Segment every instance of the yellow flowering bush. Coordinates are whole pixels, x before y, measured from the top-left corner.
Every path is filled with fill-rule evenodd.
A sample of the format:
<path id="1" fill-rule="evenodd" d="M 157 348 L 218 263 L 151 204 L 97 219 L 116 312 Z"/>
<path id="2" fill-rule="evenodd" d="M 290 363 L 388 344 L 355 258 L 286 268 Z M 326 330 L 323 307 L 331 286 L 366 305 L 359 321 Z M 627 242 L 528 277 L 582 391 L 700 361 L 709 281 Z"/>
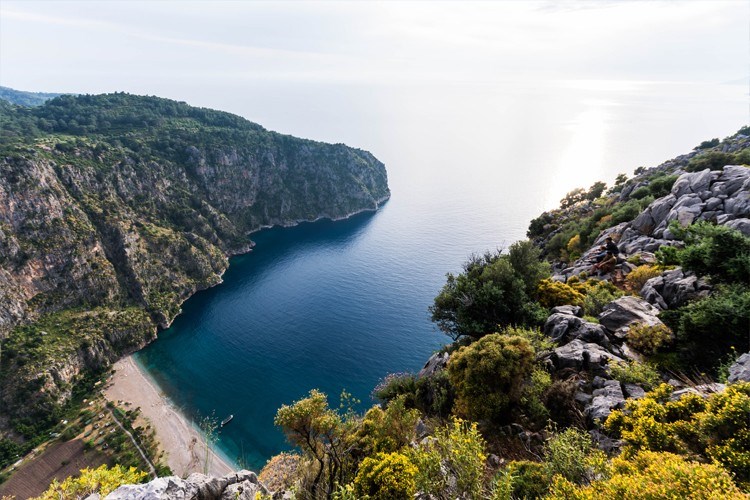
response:
<path id="1" fill-rule="evenodd" d="M 651 355 L 655 353 L 662 347 L 668 344 L 672 341 L 674 336 L 671 330 L 667 326 L 662 324 L 651 326 L 642 324 L 631 326 L 627 334 L 627 344 L 631 347 L 646 355 Z"/>
<path id="2" fill-rule="evenodd" d="M 724 470 L 714 464 L 704 464 L 687 460 L 683 457 L 671 453 L 643 451 L 630 458 L 619 457 L 612 460 L 610 468 L 611 476 L 607 479 L 594 482 L 587 486 L 578 486 L 561 476 L 555 476 L 548 500 L 590 500 L 612 498 L 625 500 L 648 499 L 656 500 L 707 499 L 723 500 L 748 499 L 746 495 L 734 484 L 730 475 Z"/>
<path id="3" fill-rule="evenodd" d="M 668 384 L 663 384 L 640 400 L 629 400 L 624 411 L 616 410 L 609 415 L 604 428 L 625 440 L 624 456 L 631 456 L 640 450 L 665 451 L 702 456 L 731 472 L 739 484 L 750 484 L 750 383 L 738 383 L 728 386 L 723 392 L 710 395 L 705 399 L 695 394 L 686 394 L 676 401 L 669 401 L 673 389 Z"/>
<path id="4" fill-rule="evenodd" d="M 360 465 L 359 469 L 353 484 L 355 493 L 361 498 L 369 498 L 375 500 L 411 500 L 416 490 L 415 477 L 417 473 L 417 467 L 411 463 L 408 457 L 400 453 L 379 453 L 372 457 L 365 458 Z"/>
<path id="5" fill-rule="evenodd" d="M 537 290 L 537 295 L 538 301 L 543 307 L 548 308 L 564 305 L 574 305 L 583 306 L 584 295 L 569 285 L 565 283 L 553 280 L 548 278 L 540 281 Z"/>
<path id="6" fill-rule="evenodd" d="M 105 464 L 95 469 L 88 468 L 81 470 L 79 477 L 69 477 L 61 483 L 55 479 L 47 490 L 35 500 L 73 500 L 86 497 L 96 492 L 103 497 L 123 485 L 140 483 L 147 476 L 146 472 L 139 471 L 134 467 L 126 468 L 116 464 L 110 469 Z"/>
<path id="7" fill-rule="evenodd" d="M 636 268 L 627 275 L 626 279 L 631 288 L 629 288 L 635 292 L 639 292 L 645 283 L 650 279 L 661 275 L 662 271 L 657 266 L 647 265 L 641 265 Z"/>

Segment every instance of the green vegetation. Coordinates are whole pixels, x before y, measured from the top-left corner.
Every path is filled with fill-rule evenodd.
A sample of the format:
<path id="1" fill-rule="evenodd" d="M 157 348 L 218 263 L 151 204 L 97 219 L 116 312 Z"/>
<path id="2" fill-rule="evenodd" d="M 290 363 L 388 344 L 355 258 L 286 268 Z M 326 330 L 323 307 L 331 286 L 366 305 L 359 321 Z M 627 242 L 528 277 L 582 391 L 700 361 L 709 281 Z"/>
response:
<path id="1" fill-rule="evenodd" d="M 475 420 L 487 419 L 497 421 L 507 420 L 510 406 L 520 400 L 524 384 L 533 370 L 535 358 L 534 350 L 529 341 L 521 337 L 498 334 L 492 334 L 483 337 L 467 347 L 462 347 L 452 355 L 448 368 L 449 379 L 457 394 L 454 410 L 457 415 Z"/>
<path id="2" fill-rule="evenodd" d="M 400 453 L 394 452 L 392 453 L 379 453 L 372 457 L 366 457 L 362 462 L 354 482 L 354 490 L 357 494 L 357 498 L 379 500 L 408 500 L 412 498 L 416 490 L 415 477 L 417 473 L 417 468 L 410 461 L 408 457 Z"/>
<path id="3" fill-rule="evenodd" d="M 722 392 L 711 395 L 706 399 L 696 394 L 686 394 L 676 401 L 669 400 L 674 388 L 664 383 L 640 400 L 628 400 L 625 411 L 615 410 L 605 422 L 605 427 L 626 442 L 625 458 L 639 451 L 663 451 L 682 454 L 692 454 L 713 462 L 731 472 L 738 482 L 746 486 L 750 479 L 750 422 L 747 417 L 750 412 L 750 383 L 739 383 L 730 386 Z"/>
<path id="4" fill-rule="evenodd" d="M 87 497 L 97 493 L 101 496 L 105 496 L 124 484 L 134 484 L 142 482 L 147 476 L 146 472 L 139 471 L 133 467 L 128 468 L 116 465 L 111 468 L 103 465 L 96 469 L 82 469 L 80 476 L 68 478 L 61 483 L 55 480 L 46 492 L 34 500 L 74 500 Z"/>
<path id="5" fill-rule="evenodd" d="M 635 361 L 630 361 L 626 362 L 616 362 L 609 364 L 613 378 L 623 383 L 637 384 L 646 390 L 651 390 L 661 383 L 661 377 L 658 371 L 652 364 Z"/>
<path id="6" fill-rule="evenodd" d="M 707 168 L 711 170 L 719 170 L 726 165 L 746 165 L 750 164 L 750 148 L 746 148 L 735 153 L 727 153 L 719 151 L 706 151 L 702 152 L 691 159 L 686 168 L 687 172 L 696 172 L 701 171 Z"/>
<path id="7" fill-rule="evenodd" d="M 549 267 L 539 260 L 539 251 L 529 241 L 513 243 L 507 254 L 497 253 L 487 253 L 482 256 L 474 256 L 464 266 L 464 272 L 456 276 L 449 273 L 445 285 L 430 308 L 432 318 L 441 330 L 455 340 L 465 336 L 477 339 L 496 330 L 498 325 L 539 325 L 546 317 L 545 311 L 534 299 L 540 281 L 548 275 Z"/>

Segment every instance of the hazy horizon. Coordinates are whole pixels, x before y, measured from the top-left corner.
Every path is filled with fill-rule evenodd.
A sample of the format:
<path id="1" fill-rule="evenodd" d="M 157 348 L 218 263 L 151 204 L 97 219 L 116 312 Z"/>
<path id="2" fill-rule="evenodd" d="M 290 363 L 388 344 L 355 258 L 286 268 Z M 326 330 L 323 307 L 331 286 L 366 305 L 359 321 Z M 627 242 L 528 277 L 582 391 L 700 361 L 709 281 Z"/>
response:
<path id="1" fill-rule="evenodd" d="M 532 202 L 538 210 L 551 208 L 567 190 L 599 180 L 610 182 L 620 172 L 631 173 L 636 166 L 649 166 L 690 150 L 702 140 L 729 135 L 750 121 L 748 90 L 750 39 L 750 1 L 388 2 L 92 2 L 3 0 L 0 4 L 0 85 L 31 92 L 99 93 L 118 91 L 163 97 L 235 113 L 277 132 L 367 149 L 387 164 L 398 194 L 399 178 L 430 177 L 430 161 L 460 166 L 466 160 L 465 148 L 477 150 L 468 161 L 488 169 L 536 171 L 542 162 L 549 181 L 543 185 L 521 177 L 538 194 Z M 534 158 L 537 149 L 551 149 L 546 156 Z"/>

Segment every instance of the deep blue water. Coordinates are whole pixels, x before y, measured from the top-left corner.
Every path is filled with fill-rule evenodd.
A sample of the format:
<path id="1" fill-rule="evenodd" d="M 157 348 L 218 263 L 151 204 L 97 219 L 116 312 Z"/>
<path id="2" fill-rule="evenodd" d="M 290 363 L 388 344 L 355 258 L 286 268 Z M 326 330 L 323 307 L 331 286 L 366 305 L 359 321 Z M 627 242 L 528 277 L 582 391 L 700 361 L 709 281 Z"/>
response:
<path id="1" fill-rule="evenodd" d="M 393 198 L 376 213 L 362 214 L 345 221 L 306 223 L 294 228 L 264 230 L 251 236 L 257 245 L 251 253 L 233 259 L 221 285 L 195 295 L 183 305 L 183 314 L 137 357 L 170 398 L 191 417 L 234 414 L 234 421 L 223 430 L 219 444 L 229 459 L 241 461 L 256 470 L 285 446 L 282 433 L 272 425 L 277 407 L 305 396 L 312 387 L 325 391 L 334 407 L 343 388 L 369 406 L 371 389 L 388 373 L 419 370 L 427 357 L 448 339 L 431 325 L 427 309 L 445 281 L 445 272 L 457 272 L 470 253 L 501 248 L 523 237 L 530 219 L 554 205 L 569 189 L 602 180 L 611 182 L 619 172 L 631 173 L 636 166 L 652 166 L 690 150 L 702 140 L 729 135 L 748 121 L 745 86 L 652 84 L 562 85 L 551 84 L 426 88 L 394 88 L 386 94 L 371 95 L 369 86 L 335 93 L 308 83 L 295 89 L 308 94 L 301 102 L 318 104 L 309 108 L 274 99 L 269 106 L 299 126 L 290 132 L 366 148 L 386 163 Z M 361 121 L 340 122 L 339 112 L 352 114 L 352 105 Z M 294 89 L 274 88 L 280 97 L 294 95 Z"/>

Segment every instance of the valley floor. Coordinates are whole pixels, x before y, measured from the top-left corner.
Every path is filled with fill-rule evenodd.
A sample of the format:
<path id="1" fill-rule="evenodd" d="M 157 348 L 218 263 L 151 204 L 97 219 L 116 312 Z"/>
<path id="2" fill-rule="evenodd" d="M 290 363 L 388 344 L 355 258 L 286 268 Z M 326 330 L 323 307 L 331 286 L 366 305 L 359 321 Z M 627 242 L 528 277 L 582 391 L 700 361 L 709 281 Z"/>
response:
<path id="1" fill-rule="evenodd" d="M 142 414 L 155 429 L 157 439 L 166 456 L 165 462 L 177 476 L 185 477 L 193 472 L 204 472 L 205 458 L 204 438 L 191 421 L 176 408 L 138 365 L 131 355 L 120 360 L 114 365 L 115 373 L 104 392 L 106 398 L 118 405 L 133 409 L 140 406 Z M 212 451 L 207 472 L 212 475 L 219 476 L 232 472 L 236 469 L 218 454 Z"/>

